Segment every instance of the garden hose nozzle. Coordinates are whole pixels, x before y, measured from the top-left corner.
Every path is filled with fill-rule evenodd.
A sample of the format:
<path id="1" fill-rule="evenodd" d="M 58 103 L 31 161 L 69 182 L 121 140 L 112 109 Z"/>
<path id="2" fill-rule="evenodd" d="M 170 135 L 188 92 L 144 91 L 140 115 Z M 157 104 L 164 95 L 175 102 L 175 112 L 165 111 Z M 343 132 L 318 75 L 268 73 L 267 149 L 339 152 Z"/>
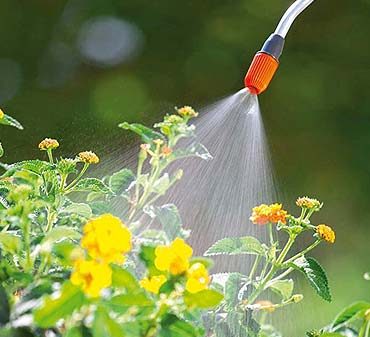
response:
<path id="1" fill-rule="evenodd" d="M 262 48 L 254 57 L 244 80 L 245 86 L 247 88 L 254 94 L 259 94 L 266 90 L 279 66 L 279 58 L 282 53 L 286 36 L 290 28 L 297 16 L 307 8 L 314 0 L 297 0 L 287 10 L 280 21 L 274 33 L 267 39 Z"/>

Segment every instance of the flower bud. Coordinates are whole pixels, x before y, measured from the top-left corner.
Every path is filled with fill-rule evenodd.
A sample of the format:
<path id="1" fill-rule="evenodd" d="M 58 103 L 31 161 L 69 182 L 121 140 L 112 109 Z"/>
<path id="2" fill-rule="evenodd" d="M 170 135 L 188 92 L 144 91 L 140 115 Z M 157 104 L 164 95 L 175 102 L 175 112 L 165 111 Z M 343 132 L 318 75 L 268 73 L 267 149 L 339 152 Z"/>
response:
<path id="1" fill-rule="evenodd" d="M 57 148 L 58 146 L 59 148 L 59 142 L 55 139 L 50 138 L 46 138 L 40 142 L 38 146 L 40 150 L 44 151 L 48 150 L 52 150 Z"/>
<path id="2" fill-rule="evenodd" d="M 90 151 L 83 151 L 85 152 L 80 152 L 78 155 L 78 159 L 83 162 L 89 164 L 95 164 L 99 163 L 100 159 L 99 158 L 94 152 Z"/>

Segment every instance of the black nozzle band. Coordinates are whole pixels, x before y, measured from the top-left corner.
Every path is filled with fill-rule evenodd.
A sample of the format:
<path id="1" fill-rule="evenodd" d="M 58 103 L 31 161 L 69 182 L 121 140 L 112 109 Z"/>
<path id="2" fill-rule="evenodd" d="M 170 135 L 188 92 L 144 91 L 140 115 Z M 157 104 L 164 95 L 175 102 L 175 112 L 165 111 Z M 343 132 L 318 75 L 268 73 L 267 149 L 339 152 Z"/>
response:
<path id="1" fill-rule="evenodd" d="M 279 59 L 282 53 L 284 45 L 285 39 L 281 36 L 276 34 L 272 34 L 265 42 L 261 50 L 261 52 L 262 52 L 266 53 L 272 56 L 277 60 Z"/>

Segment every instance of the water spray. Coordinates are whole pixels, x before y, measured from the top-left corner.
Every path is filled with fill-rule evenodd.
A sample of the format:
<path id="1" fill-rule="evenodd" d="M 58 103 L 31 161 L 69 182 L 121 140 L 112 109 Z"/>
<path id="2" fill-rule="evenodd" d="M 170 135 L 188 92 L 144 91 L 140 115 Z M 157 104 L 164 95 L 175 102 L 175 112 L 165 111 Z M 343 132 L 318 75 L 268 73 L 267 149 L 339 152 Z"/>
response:
<path id="1" fill-rule="evenodd" d="M 275 31 L 265 42 L 261 50 L 256 53 L 247 73 L 245 77 L 245 87 L 249 89 L 253 93 L 258 95 L 259 94 L 266 90 L 274 75 L 279 65 L 279 59 L 282 53 L 286 36 L 291 26 L 295 20 L 314 0 L 297 0 L 290 6 L 281 19 Z"/>

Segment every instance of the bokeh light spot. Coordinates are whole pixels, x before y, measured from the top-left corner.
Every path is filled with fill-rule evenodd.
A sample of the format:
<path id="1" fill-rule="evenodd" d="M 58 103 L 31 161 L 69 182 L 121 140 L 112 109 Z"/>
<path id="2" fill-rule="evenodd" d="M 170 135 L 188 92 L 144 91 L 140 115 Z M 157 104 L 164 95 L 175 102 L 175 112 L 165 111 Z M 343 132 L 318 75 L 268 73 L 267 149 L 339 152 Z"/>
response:
<path id="1" fill-rule="evenodd" d="M 78 48 L 83 58 L 89 62 L 99 66 L 113 66 L 130 60 L 137 55 L 143 41 L 143 36 L 141 32 L 136 26 L 121 19 L 107 16 L 101 16 L 90 20 L 83 24 L 78 37 Z"/>

